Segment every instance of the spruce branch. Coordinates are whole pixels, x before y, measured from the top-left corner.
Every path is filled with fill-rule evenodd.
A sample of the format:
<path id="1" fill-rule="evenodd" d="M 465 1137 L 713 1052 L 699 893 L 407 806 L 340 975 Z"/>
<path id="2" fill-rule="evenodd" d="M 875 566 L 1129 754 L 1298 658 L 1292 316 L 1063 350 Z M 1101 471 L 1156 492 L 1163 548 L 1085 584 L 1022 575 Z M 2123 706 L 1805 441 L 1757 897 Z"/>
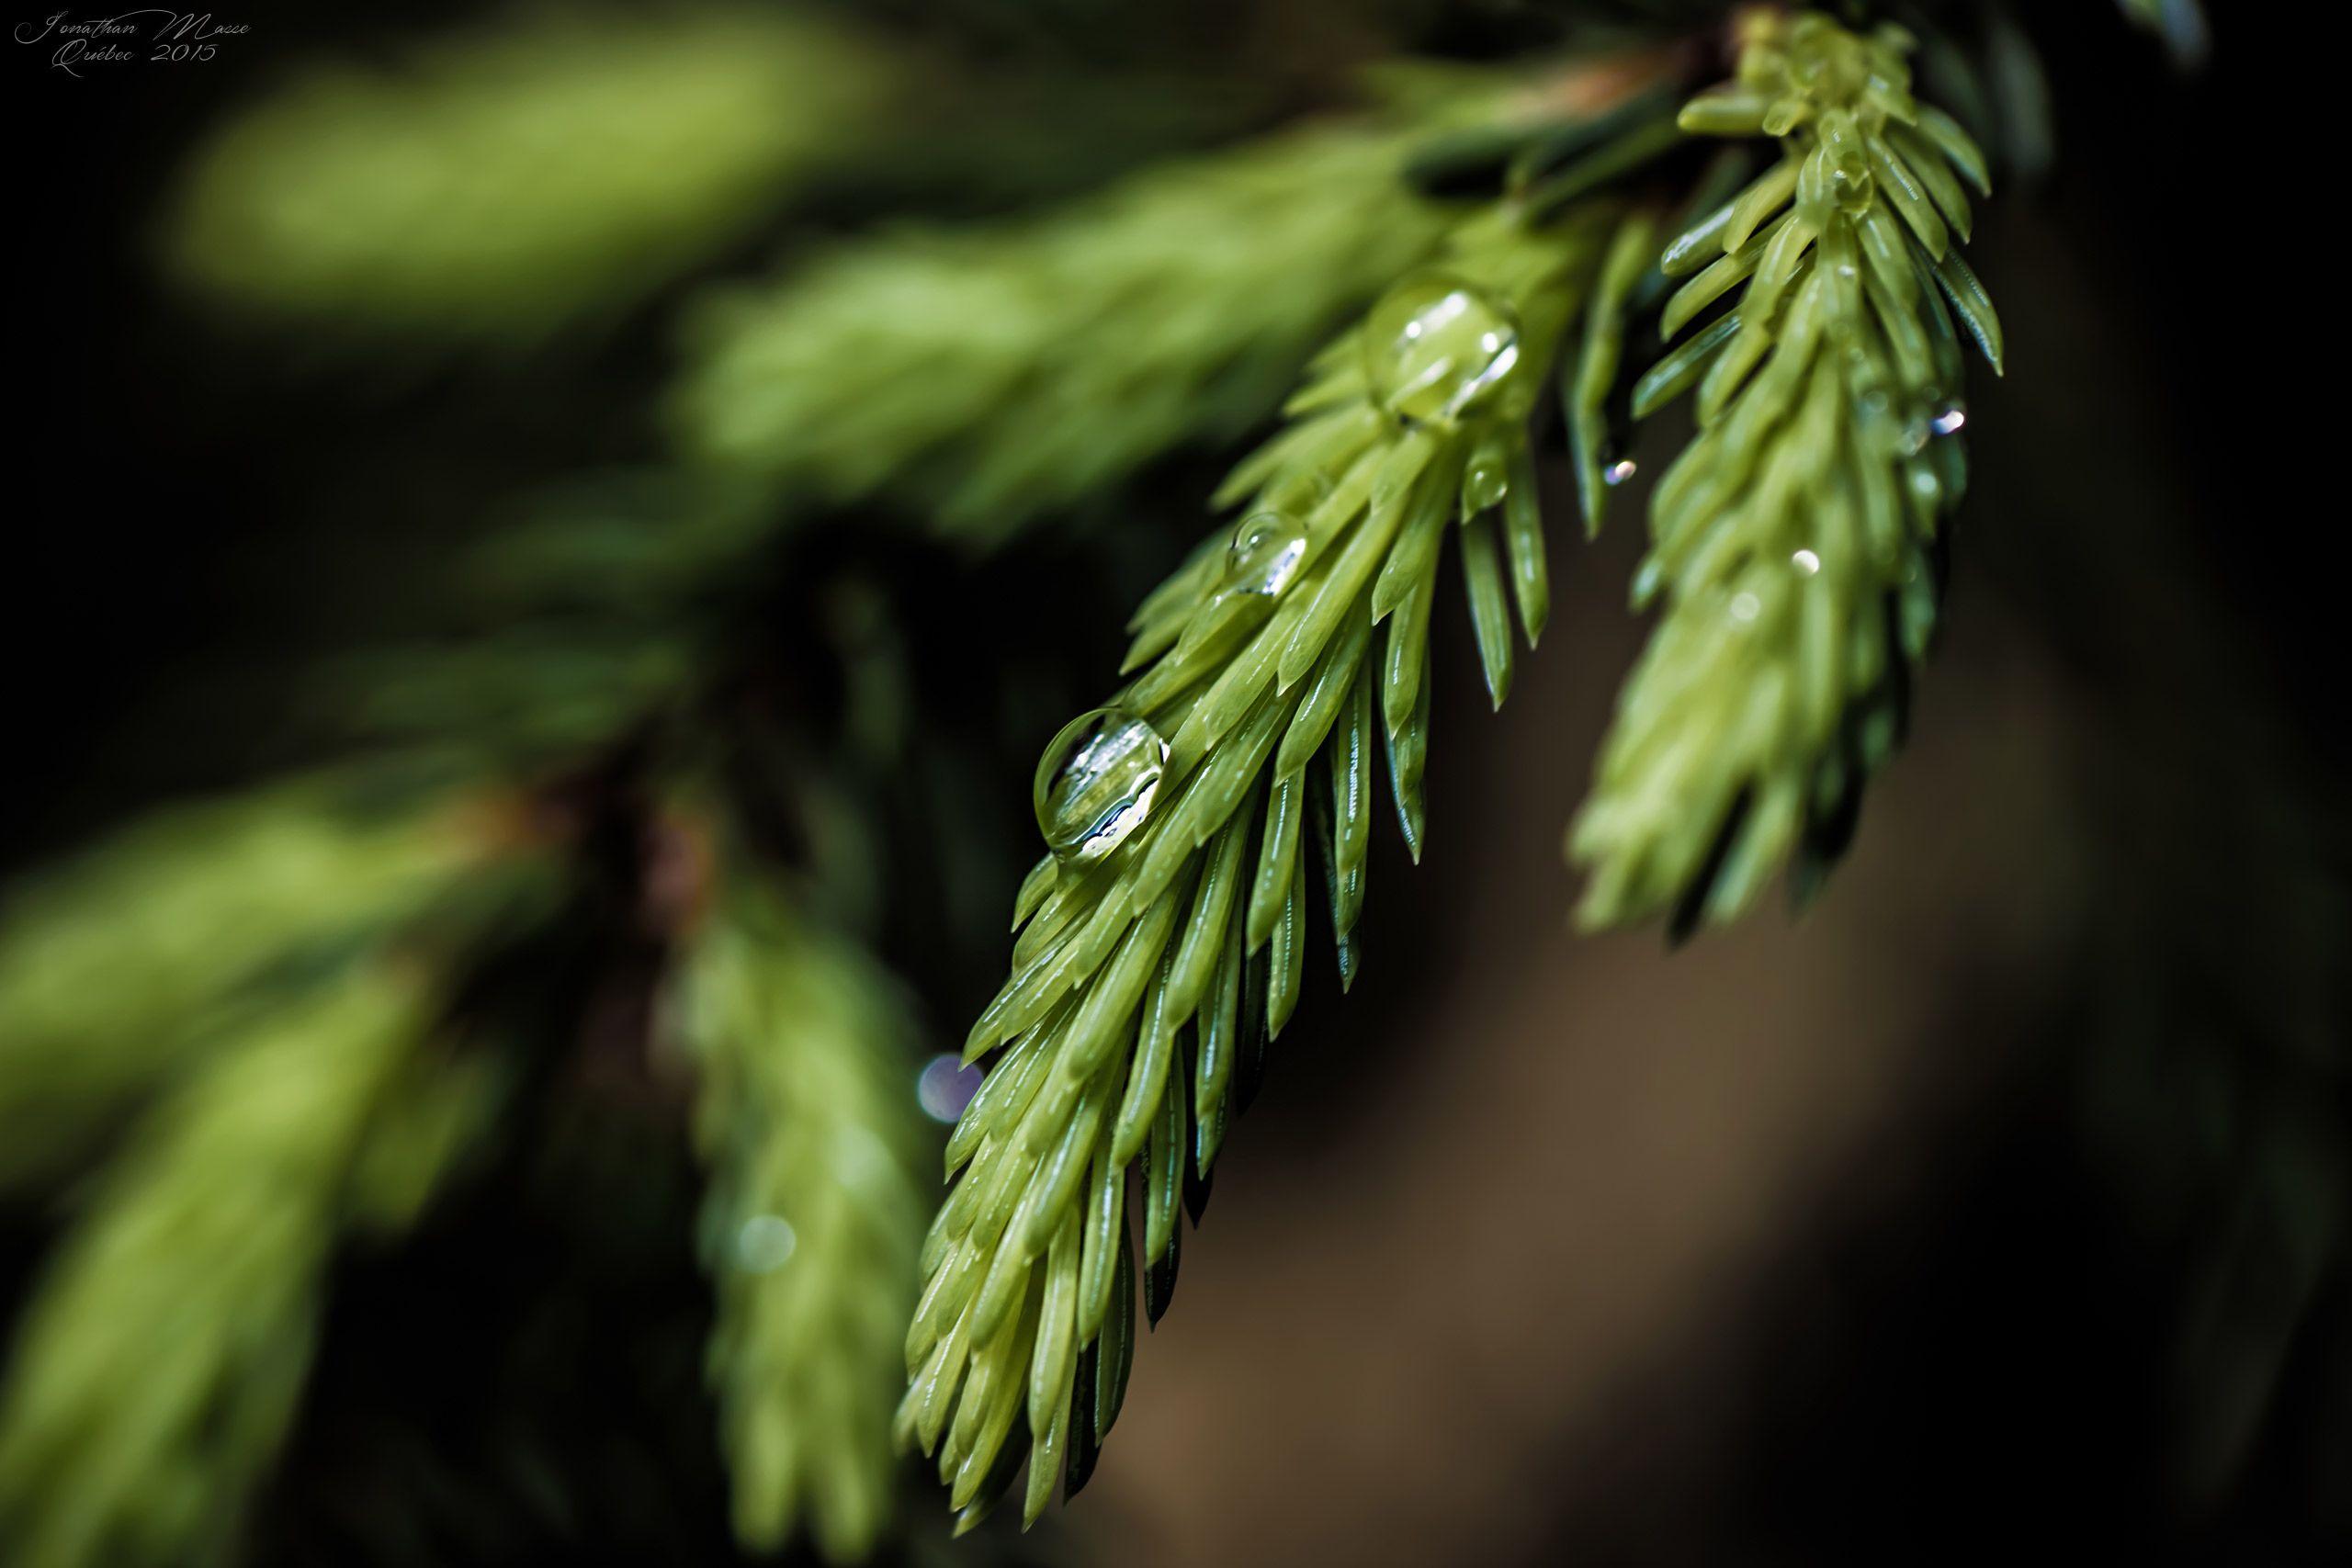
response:
<path id="1" fill-rule="evenodd" d="M 1591 876 L 1579 913 L 1587 926 L 1614 926 L 1673 908 L 1676 931 L 1737 916 L 1792 853 L 1803 897 L 1850 838 L 1863 783 L 1904 734 L 1911 666 L 1928 651 L 1942 581 L 1940 521 L 1964 488 L 1962 333 L 2000 371 L 2002 332 L 1988 298 L 1956 247 L 1973 225 L 1962 181 L 1987 191 L 1984 160 L 1955 121 L 1913 98 L 1900 28 L 1858 36 L 1818 15 L 1761 12 L 1747 20 L 1736 81 L 1691 101 L 1680 119 L 1695 134 L 1777 137 L 1781 157 L 1745 190 L 1665 249 L 1664 271 L 1685 280 L 1662 310 L 1668 337 L 1736 288 L 1736 301 L 1659 360 L 1633 389 L 1633 414 L 1644 417 L 1695 386 L 1699 432 L 1653 492 L 1649 550 L 1634 583 L 1636 604 L 1663 601 L 1664 617 L 1628 682 L 1568 847 Z"/>
<path id="2" fill-rule="evenodd" d="M 545 17 L 452 38 L 393 69 L 319 64 L 216 130 L 191 161 L 164 236 L 165 258 L 179 279 L 201 296 L 255 318 L 409 342 L 526 345 L 582 319 L 614 315 L 740 236 L 815 165 L 854 144 L 844 130 L 876 120 L 896 83 L 888 57 L 853 31 L 813 16 L 717 6 L 649 15 Z"/>
<path id="3" fill-rule="evenodd" d="M 399 1128 L 430 1067 L 420 1059 L 439 1021 L 447 986 L 413 953 L 371 952 L 348 959 L 311 984 L 239 1004 L 214 1020 L 208 1046 L 115 1163 L 26 1314 L 0 1409 L 0 1555 L 27 1568 L 134 1568 L 219 1561 L 233 1540 L 245 1500 L 274 1461 L 298 1402 L 315 1337 L 321 1280 L 340 1235 L 352 1227 L 393 1228 L 412 1219 L 461 1144 L 447 1128 Z"/>
<path id="4" fill-rule="evenodd" d="M 528 834 L 493 795 L 362 770 L 293 781 L 220 804 L 180 808 L 136 827 L 11 896 L 0 919 L 0 1190 L 14 1190 L 68 1169 L 163 1080 L 188 1067 L 203 1047 L 198 1028 L 211 1012 L 244 991 L 379 938 L 499 883 L 510 856 L 527 846 Z"/>
<path id="5" fill-rule="evenodd" d="M 925 513 L 941 530 L 988 541 L 1087 499 L 1189 439 L 1229 439 L 1266 412 L 1331 325 L 1440 242 L 1443 210 L 1419 200 L 1395 178 L 1411 133 L 1392 125 L 1350 122 L 1296 130 L 1219 153 L 1146 171 L 1062 211 L 971 233 L 916 231 L 846 246 L 776 284 L 715 300 L 689 324 L 685 365 L 672 399 L 673 427 L 689 461 L 820 503 L 840 504 L 883 491 Z"/>
<path id="6" fill-rule="evenodd" d="M 867 1555 L 888 1519 L 893 1462 L 888 1424 L 899 1384 L 898 1330 L 915 1295 L 914 1260 L 925 1213 L 919 1168 L 932 1141 L 910 1092 L 911 1029 L 894 985 L 857 948 L 794 914 L 784 894 L 748 867 L 729 865 L 684 957 L 673 994 L 680 1030 L 700 1070 L 695 1129 L 712 1174 L 704 1216 L 705 1250 L 719 1303 L 708 1359 L 733 1484 L 736 1533 L 753 1551 L 777 1549 L 803 1520 L 826 1558 L 844 1563 Z"/>
<path id="7" fill-rule="evenodd" d="M 1199 1219 L 1228 1120 L 1252 1095 L 1268 1041 L 1288 1023 L 1299 998 L 1317 852 L 1343 984 L 1352 979 L 1379 749 L 1410 851 L 1421 851 L 1430 700 L 1428 628 L 1441 556 L 1455 537 L 1492 698 L 1500 704 L 1512 665 L 1511 599 L 1531 643 L 1543 626 L 1549 596 L 1525 421 L 1548 364 L 1600 270 L 1608 209 L 1582 204 L 1543 224 L 1512 200 L 1459 226 L 1440 270 L 1408 276 L 1317 359 L 1282 431 L 1239 465 L 1215 499 L 1243 520 L 1214 535 L 1136 612 L 1125 689 L 1057 738 L 1040 764 L 1035 802 L 1050 850 L 1018 894 L 1012 976 L 970 1032 L 965 1056 L 994 1062 L 945 1151 L 952 1187 L 922 1247 L 925 1286 L 906 1341 L 910 1386 L 896 1420 L 899 1436 L 934 1456 L 963 1529 L 985 1516 L 1027 1461 L 1024 1519 L 1037 1518 L 1059 1481 L 1081 1488 L 1119 1410 L 1134 1350 L 1136 1279 L 1149 1320 L 1165 1312 L 1178 1274 L 1180 1203 Z"/>

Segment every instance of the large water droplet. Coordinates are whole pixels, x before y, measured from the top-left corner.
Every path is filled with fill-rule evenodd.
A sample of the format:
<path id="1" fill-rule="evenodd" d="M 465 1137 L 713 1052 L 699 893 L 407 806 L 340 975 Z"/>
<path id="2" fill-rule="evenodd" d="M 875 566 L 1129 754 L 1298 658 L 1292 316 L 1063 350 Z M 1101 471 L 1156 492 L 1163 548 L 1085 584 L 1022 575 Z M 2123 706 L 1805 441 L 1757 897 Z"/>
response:
<path id="1" fill-rule="evenodd" d="M 1121 707 L 1106 706 L 1079 716 L 1059 733 L 1042 757 L 1032 791 L 1038 825 L 1051 851 L 1065 863 L 1087 863 L 1108 854 L 1143 824 L 1158 793 L 1169 749 L 1166 740 L 1143 718 Z"/>
<path id="2" fill-rule="evenodd" d="M 1930 422 L 1929 428 L 1935 435 L 1943 436 L 1955 434 L 1964 426 L 1967 417 L 1964 406 L 1955 400 L 1943 405 Z"/>
<path id="3" fill-rule="evenodd" d="M 1228 547 L 1224 586 L 1231 591 L 1271 598 L 1278 596 L 1296 576 L 1305 558 L 1308 531 L 1306 523 L 1290 513 L 1272 510 L 1258 513 L 1241 520 Z"/>
<path id="4" fill-rule="evenodd" d="M 1398 284 L 1372 309 L 1364 328 L 1367 375 L 1376 400 L 1392 414 L 1419 421 L 1452 423 L 1503 383 L 1520 361 L 1519 324 L 1510 305 L 1479 287 L 1442 274 L 1425 274 Z"/>

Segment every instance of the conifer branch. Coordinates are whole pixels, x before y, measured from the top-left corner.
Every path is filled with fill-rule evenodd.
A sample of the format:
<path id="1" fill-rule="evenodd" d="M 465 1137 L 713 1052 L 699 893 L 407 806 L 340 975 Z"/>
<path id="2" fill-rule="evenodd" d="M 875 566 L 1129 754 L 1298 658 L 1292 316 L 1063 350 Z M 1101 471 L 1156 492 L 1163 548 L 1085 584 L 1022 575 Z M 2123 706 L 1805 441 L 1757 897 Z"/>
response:
<path id="1" fill-rule="evenodd" d="M 673 997 L 680 1029 L 700 1071 L 695 1130 L 712 1175 L 704 1217 L 705 1251 L 718 1299 L 708 1359 L 733 1484 L 736 1531 L 748 1549 L 775 1551 L 803 1520 L 829 1561 L 853 1562 L 871 1551 L 888 1518 L 893 1467 L 888 1422 L 899 1385 L 898 1328 L 915 1295 L 914 1258 L 925 1213 L 919 1168 L 932 1140 L 910 1093 L 911 1030 L 893 985 L 856 948 L 792 914 L 783 895 L 747 867 L 729 865 L 684 957 Z"/>
<path id="2" fill-rule="evenodd" d="M 450 989 L 424 952 L 378 948 L 347 956 L 308 983 L 243 999 L 214 1015 L 186 1071 L 116 1161 L 25 1314 L 0 1406 L 0 1555 L 25 1568 L 163 1568 L 219 1558 L 285 1436 L 309 1369 L 322 1278 L 339 1238 L 353 1228 L 395 1229 L 412 1220 L 460 1147 L 464 1114 L 479 1109 L 479 1080 L 462 1073 L 440 1085 L 449 1095 L 433 1107 L 433 1067 L 423 1060 Z M 545 885 L 527 874 L 494 902 L 531 901 Z M 413 1124 L 421 1104 L 445 1113 Z"/>
<path id="3" fill-rule="evenodd" d="M 848 245 L 774 286 L 718 299 L 690 324 L 686 365 L 672 398 L 673 425 L 690 461 L 814 502 L 837 504 L 884 492 L 922 510 L 942 530 L 987 541 L 1092 496 L 1189 439 L 1229 439 L 1266 412 L 1334 322 L 1438 244 L 1447 222 L 1442 209 L 1419 200 L 1395 177 L 1412 134 L 1393 125 L 1350 123 L 1312 128 L 1138 175 L 1063 211 L 972 233 L 918 231 Z"/>
<path id="4" fill-rule="evenodd" d="M 218 805 L 184 808 L 137 827 L 12 896 L 0 918 L 0 1191 L 69 1169 L 166 1077 L 193 1066 L 204 1020 L 243 992 L 403 929 L 437 908 L 476 897 L 485 874 L 496 885 L 523 840 L 506 810 L 481 795 L 364 773 L 304 779 Z"/>
<path id="5" fill-rule="evenodd" d="M 965 1055 L 994 1063 L 947 1145 L 951 1190 L 922 1247 L 926 1284 L 905 1345 L 910 1383 L 896 1428 L 935 1458 L 965 1529 L 987 1512 L 1027 1461 L 1024 1518 L 1035 1521 L 1059 1482 L 1081 1488 L 1118 1412 L 1134 1348 L 1134 1286 L 1156 1322 L 1178 1277 L 1180 1203 L 1199 1219 L 1228 1121 L 1252 1096 L 1268 1040 L 1285 1027 L 1299 998 L 1317 853 L 1344 986 L 1355 973 L 1351 936 L 1363 905 L 1375 751 L 1382 749 L 1407 846 L 1419 856 L 1430 701 L 1428 631 L 1440 558 L 1456 537 L 1490 693 L 1498 705 L 1510 682 L 1512 597 L 1530 642 L 1542 629 L 1549 597 L 1525 422 L 1537 387 L 1602 265 L 1607 210 L 1582 204 L 1541 225 L 1511 201 L 1457 229 L 1442 270 L 1408 277 L 1317 360 L 1283 430 L 1238 467 L 1214 502 L 1244 513 L 1238 527 L 1214 535 L 1136 613 L 1126 688 L 1050 745 L 1039 768 L 1035 803 L 1050 849 L 1017 897 L 1012 976 L 970 1032 Z"/>
<path id="6" fill-rule="evenodd" d="M 1913 98 L 1900 28 L 1858 37 L 1820 15 L 1762 12 L 1748 20 L 1736 83 L 1691 101 L 1680 119 L 1694 133 L 1778 138 L 1782 156 L 1743 192 L 1665 249 L 1664 270 L 1686 280 L 1664 306 L 1662 329 L 1669 337 L 1736 288 L 1737 301 L 1657 363 L 1633 390 L 1633 414 L 1642 418 L 1695 386 L 1700 433 L 1657 484 L 1635 604 L 1663 603 L 1664 616 L 1628 685 L 1570 840 L 1571 857 L 1592 872 L 1579 916 L 1588 926 L 1615 925 L 1672 908 L 1676 931 L 1739 915 L 1785 859 L 1797 856 L 1796 893 L 1806 894 L 1851 836 L 1862 785 L 1904 734 L 1911 666 L 1928 651 L 1942 579 L 1940 525 L 1964 484 L 1962 334 L 2000 371 L 2002 333 L 1991 303 L 1956 247 L 1973 225 L 1962 181 L 1988 190 L 1984 158 L 1953 120 Z"/>

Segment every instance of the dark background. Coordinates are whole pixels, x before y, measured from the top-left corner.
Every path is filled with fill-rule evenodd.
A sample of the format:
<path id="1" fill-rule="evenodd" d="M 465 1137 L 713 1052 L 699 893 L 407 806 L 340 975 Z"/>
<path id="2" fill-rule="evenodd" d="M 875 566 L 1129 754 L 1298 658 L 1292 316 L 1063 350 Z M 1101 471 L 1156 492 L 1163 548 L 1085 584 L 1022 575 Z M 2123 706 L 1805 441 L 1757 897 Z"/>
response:
<path id="1" fill-rule="evenodd" d="M 2284 107 L 2327 94 L 2331 60 L 2291 7 L 2222 7 L 2212 62 L 2187 78 L 2101 4 L 2030 6 L 2057 98 L 2058 162 L 2045 182 L 1990 206 L 1975 255 L 2010 328 L 2009 382 L 1971 390 L 1976 487 L 1962 517 L 1950 671 L 1929 671 L 1916 754 L 1896 766 L 1831 913 L 1804 930 L 1862 956 L 1796 974 L 1910 986 L 1905 1024 L 1752 989 L 1799 941 L 1782 929 L 1704 942 L 1667 970 L 1652 942 L 1584 944 L 1539 1013 L 1557 1041 L 1447 980 L 1519 942 L 1534 968 L 1559 953 L 1571 886 L 1550 855 L 1634 633 L 1617 608 L 1632 530 L 1622 524 L 1567 602 L 1572 628 L 1485 738 L 1435 763 L 1432 865 L 1371 908 L 1381 987 L 1344 1006 L 1319 979 L 1198 1247 L 1194 1292 L 1146 1350 L 1130 1407 L 1136 1455 L 1048 1551 L 1158 1560 L 1371 1558 L 1668 1562 L 1945 1562 L 2046 1548 L 2115 1561 L 2317 1562 L 2352 1540 L 2352 1287 L 2339 1240 L 2309 1286 L 2287 1289 L 2260 1245 L 2265 1137 L 2310 1141 L 2345 1174 L 2346 1085 L 2273 1047 L 2308 980 L 2339 1023 L 2346 956 L 2340 437 L 2320 423 L 2328 145 L 2281 122 Z M 366 51 L 470 7 L 253 4 L 253 36 L 204 66 L 139 66 L 71 81 L 11 51 L 10 443 L 5 869 L 31 865 L 153 799 L 248 778 L 323 744 L 294 714 L 312 660 L 409 624 L 479 498 L 565 469 L 655 453 L 645 395 L 664 365 L 667 312 L 651 307 L 585 355 L 345 378 L 210 327 L 157 286 L 148 228 L 176 159 L 215 116 L 317 44 Z M 1716 1309 L 1513 1375 L 1464 1349 L 1498 1291 L 1530 1321 L 1604 1285 L 1582 1271 L 1430 1280 L 1379 1171 L 1342 1165 L 1396 1121 L 1396 1084 L 1480 1030 L 1555 1062 L 1629 1048 L 1635 1001 L 1689 1027 L 1765 1014 L 1745 1069 L 1771 1078 L 1770 1030 L 1900 1033 L 1919 1070 L 1809 1154 L 1818 1170 L 1741 1246 L 1656 1288 Z M 338 1560 L 380 1479 L 368 1417 L 398 1381 L 336 1346 L 506 1344 L 538 1334 L 523 1303 L 549 1287 L 600 1299 L 568 1356 L 627 1355 L 700 1311 L 683 1224 L 673 1255 L 634 1253 L 488 1203 L 435 1230 L 404 1265 L 368 1264 L 345 1280 L 269 1551 L 291 1562 Z M 2154 1073 L 2177 1097 L 2225 1080 L 2249 1110 L 2223 1152 L 2175 1161 L 2157 1116 L 2118 1148 L 2086 1111 L 2116 1056 L 2161 1049 L 2222 1066 Z M 691 1416 L 645 1409 L 618 1375 L 571 1389 L 577 1424 L 621 1430 L 607 1473 L 650 1474 L 711 1523 L 683 1553 L 720 1552 L 718 1484 Z M 1174 552 L 1191 524 L 1170 518 L 1136 544 L 1039 543 L 984 570 L 995 604 L 1053 604 Z M 976 615 L 945 558 L 908 569 L 934 697 L 953 701 L 955 649 L 1028 618 Z M 1300 1342 L 1351 1344 L 1364 1409 L 1252 1423 Z M 1415 1197 L 1509 1238 L 1577 1233 L 1577 1191 L 1469 1186 Z M 2251 1435 L 2222 1462 L 2186 1458 L 2218 1424 L 2198 1390 L 2235 1378 L 2250 1336 L 2279 1367 Z M 485 1561 L 598 1551 L 593 1535 L 515 1504 L 471 1548 Z M 1607 1190 L 1684 1170 L 1719 1140 L 1693 1124 L 1642 1159 L 1569 1168 Z M 495 1411 L 463 1398 L 406 1411 L 442 1452 L 495 1452 Z M 945 1036 L 987 975 L 916 974 Z M 1551 1417 L 1495 1416 L 1464 1378 L 1535 1385 Z M 1105 669 L 1125 603 L 1071 632 L 1071 665 Z M 1396 1476 L 1508 1477 L 1512 1525 L 1479 1498 Z M 2243 1335 L 2197 1333 L 2217 1269 L 2242 1306 Z M 1673 1115 L 1673 1077 L 1617 1084 L 1627 1113 Z M 1483 49 L 1517 22 L 1428 23 L 1425 39 Z M 1569 1138 L 1583 1123 L 1535 1088 L 1527 1136 Z M 1472 732 L 1466 633 L 1453 626 L 1449 700 Z M 1397 1428 L 1367 1460 L 1332 1429 L 1368 1419 Z M 1527 934 L 1470 954 L 1464 945 L 1523 904 Z M 477 1511 L 497 1517 L 522 1483 L 486 1473 Z M 1477 1104 L 1453 1108 L 1464 1141 L 1490 1131 Z M 1413 1169 L 1445 1181 L 1443 1130 Z M 1215 58 L 1216 7 L 1183 45 Z M 1207 466 L 1156 487 L 1202 494 Z M 1327 1268 L 1299 1236 L 1339 1233 Z M 482 1378 L 430 1352 L 452 1387 Z"/>

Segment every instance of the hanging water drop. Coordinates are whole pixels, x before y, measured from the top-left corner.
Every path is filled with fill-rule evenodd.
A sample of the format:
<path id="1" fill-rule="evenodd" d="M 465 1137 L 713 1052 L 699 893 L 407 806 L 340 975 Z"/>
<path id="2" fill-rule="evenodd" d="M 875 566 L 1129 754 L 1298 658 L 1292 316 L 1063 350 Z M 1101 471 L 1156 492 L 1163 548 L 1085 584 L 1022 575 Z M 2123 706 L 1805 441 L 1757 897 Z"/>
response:
<path id="1" fill-rule="evenodd" d="M 1066 864 L 1084 864 L 1108 854 L 1144 824 L 1158 794 L 1169 750 L 1167 742 L 1145 719 L 1123 708 L 1109 705 L 1079 716 L 1060 732 L 1041 758 L 1032 793 L 1038 825 L 1051 852 Z"/>
<path id="2" fill-rule="evenodd" d="M 1808 577 L 1815 576 L 1821 569 L 1820 557 L 1812 549 L 1801 548 L 1793 552 L 1792 558 L 1792 564 L 1800 574 Z"/>
<path id="3" fill-rule="evenodd" d="M 1284 512 L 1271 510 L 1251 514 L 1238 525 L 1227 550 L 1224 586 L 1234 592 L 1270 598 L 1279 596 L 1298 573 L 1306 554 L 1308 529 L 1303 520 Z"/>
<path id="4" fill-rule="evenodd" d="M 1943 405 L 1928 424 L 1930 429 L 1938 437 L 1954 434 L 1965 425 L 1967 417 L 1964 406 L 1956 400 Z"/>
<path id="5" fill-rule="evenodd" d="M 1461 514 L 1467 519 L 1502 503 L 1509 494 L 1509 468 L 1498 455 L 1482 452 L 1474 456 L 1465 466 L 1461 487 Z"/>
<path id="6" fill-rule="evenodd" d="M 1364 329 L 1367 376 L 1376 400 L 1393 415 L 1419 421 L 1453 423 L 1507 379 L 1520 360 L 1518 321 L 1509 304 L 1475 285 L 1442 274 L 1427 274 L 1400 283 L 1372 309 Z"/>
<path id="7" fill-rule="evenodd" d="M 1611 487 L 1621 486 L 1632 479 L 1638 470 L 1638 462 L 1629 457 L 1619 457 L 1606 465 L 1602 473 L 1603 482 Z"/>

